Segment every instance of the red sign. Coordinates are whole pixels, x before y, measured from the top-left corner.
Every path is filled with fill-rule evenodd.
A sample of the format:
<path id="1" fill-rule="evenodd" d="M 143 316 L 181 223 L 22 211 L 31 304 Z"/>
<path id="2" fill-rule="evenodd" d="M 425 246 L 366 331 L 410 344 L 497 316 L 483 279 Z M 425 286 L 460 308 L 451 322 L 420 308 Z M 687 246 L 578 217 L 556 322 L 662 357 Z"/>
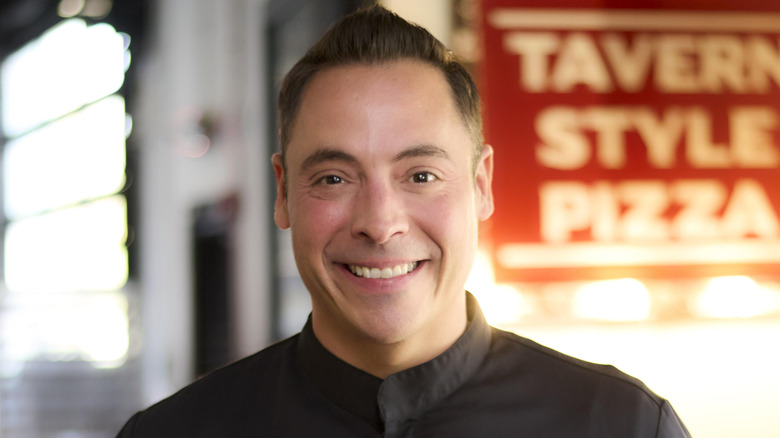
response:
<path id="1" fill-rule="evenodd" d="M 609 2 L 610 9 L 601 1 L 558 1 L 482 0 L 484 59 L 480 73 L 485 110 L 485 136 L 496 152 L 494 188 L 496 212 L 488 228 L 497 278 L 501 281 L 563 280 L 567 279 L 752 274 L 775 274 L 780 270 L 780 6 L 772 2 L 744 1 L 669 1 L 667 9 L 650 9 L 664 2 L 630 0 Z"/>

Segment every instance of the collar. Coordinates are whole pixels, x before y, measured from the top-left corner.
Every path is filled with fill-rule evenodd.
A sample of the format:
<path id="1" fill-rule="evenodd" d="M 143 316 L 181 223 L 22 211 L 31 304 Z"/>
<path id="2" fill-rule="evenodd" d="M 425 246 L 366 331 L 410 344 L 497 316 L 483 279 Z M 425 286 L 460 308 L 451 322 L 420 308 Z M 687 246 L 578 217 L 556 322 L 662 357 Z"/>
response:
<path id="1" fill-rule="evenodd" d="M 467 291 L 467 328 L 461 337 L 446 351 L 430 361 L 392 375 L 383 380 L 356 368 L 338 358 L 325 349 L 314 336 L 310 316 L 300 335 L 298 345 L 298 353 L 305 373 L 316 388 L 338 406 L 379 427 L 384 423 L 387 428 L 418 417 L 457 389 L 477 372 L 488 351 L 490 343 L 490 329 L 475 298 Z"/>

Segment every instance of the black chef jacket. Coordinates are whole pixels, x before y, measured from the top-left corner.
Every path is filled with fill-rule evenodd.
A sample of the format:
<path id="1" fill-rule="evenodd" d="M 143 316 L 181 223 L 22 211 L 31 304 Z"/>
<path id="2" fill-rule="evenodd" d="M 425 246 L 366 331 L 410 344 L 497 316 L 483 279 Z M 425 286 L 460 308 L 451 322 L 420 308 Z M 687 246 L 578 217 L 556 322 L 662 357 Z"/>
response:
<path id="1" fill-rule="evenodd" d="M 467 293 L 469 323 L 465 332 L 451 348 L 431 361 L 382 379 L 372 376 L 342 361 L 327 351 L 315 338 L 310 319 L 299 334 L 204 377 L 165 400 L 133 416 L 119 434 L 119 438 L 224 437 L 568 437 L 620 438 L 641 437 L 690 437 L 688 432 L 668 402 L 654 394 L 641 382 L 609 366 L 592 364 L 570 357 L 521 337 L 488 326 L 474 297 Z"/>

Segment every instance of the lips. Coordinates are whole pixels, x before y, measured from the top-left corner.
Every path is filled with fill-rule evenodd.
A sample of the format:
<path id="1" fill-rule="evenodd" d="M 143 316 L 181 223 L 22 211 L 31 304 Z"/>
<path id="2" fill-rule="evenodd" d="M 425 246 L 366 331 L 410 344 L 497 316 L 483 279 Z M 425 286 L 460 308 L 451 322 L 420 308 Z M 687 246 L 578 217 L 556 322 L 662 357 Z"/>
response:
<path id="1" fill-rule="evenodd" d="M 417 268 L 419 263 L 417 262 L 413 262 L 411 263 L 401 264 L 394 266 L 381 268 L 375 267 L 371 267 L 349 264 L 347 265 L 350 271 L 356 276 L 361 277 L 375 279 L 387 279 L 407 274 Z"/>

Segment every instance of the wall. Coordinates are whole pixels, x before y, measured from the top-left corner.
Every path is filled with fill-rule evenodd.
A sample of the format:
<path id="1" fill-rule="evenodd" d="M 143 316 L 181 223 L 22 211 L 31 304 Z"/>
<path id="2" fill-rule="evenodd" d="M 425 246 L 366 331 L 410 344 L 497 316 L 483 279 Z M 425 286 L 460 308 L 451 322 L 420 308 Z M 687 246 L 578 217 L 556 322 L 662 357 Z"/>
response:
<path id="1" fill-rule="evenodd" d="M 139 216 L 137 239 L 142 302 L 144 365 L 143 402 L 149 403 L 169 394 L 193 379 L 193 342 L 191 213 L 196 206 L 216 202 L 234 194 L 239 200 L 234 242 L 234 282 L 232 293 L 235 338 L 233 348 L 236 358 L 254 351 L 269 342 L 267 309 L 269 272 L 266 252 L 270 215 L 267 183 L 271 167 L 268 153 L 263 59 L 266 0 L 163 0 L 152 3 L 154 20 L 145 53 L 139 60 L 137 107 L 130 109 L 134 115 L 133 153 L 138 156 Z M 211 126 L 208 139 L 199 125 Z"/>

